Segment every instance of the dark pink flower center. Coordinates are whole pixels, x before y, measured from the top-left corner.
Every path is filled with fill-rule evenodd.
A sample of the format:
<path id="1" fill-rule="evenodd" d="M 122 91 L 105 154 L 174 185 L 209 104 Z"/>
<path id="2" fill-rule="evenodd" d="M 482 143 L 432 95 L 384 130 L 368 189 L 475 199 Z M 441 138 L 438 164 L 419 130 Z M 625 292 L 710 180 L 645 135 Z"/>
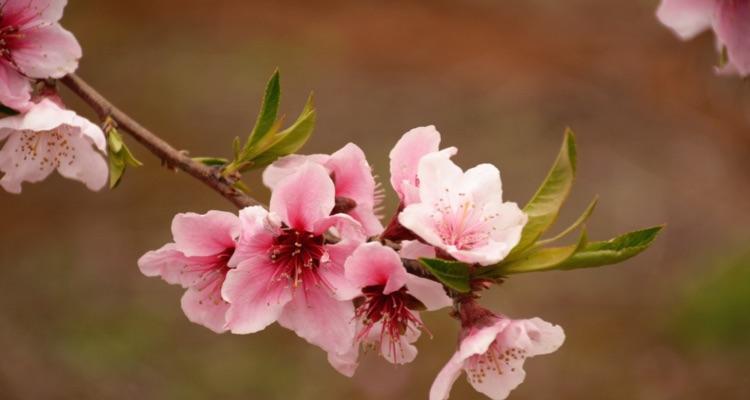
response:
<path id="1" fill-rule="evenodd" d="M 287 227 L 283 227 L 281 234 L 274 238 L 270 253 L 270 258 L 275 265 L 274 280 L 287 280 L 292 288 L 296 288 L 304 283 L 319 284 L 323 283 L 317 271 L 325 251 L 324 245 L 325 241 L 323 236 Z"/>
<path id="2" fill-rule="evenodd" d="M 424 328 L 422 323 L 411 310 L 422 303 L 408 293 L 405 287 L 388 294 L 383 293 L 384 285 L 363 287 L 363 297 L 355 311 L 355 317 L 359 319 L 364 326 L 356 338 L 361 341 L 367 337 L 376 323 L 381 322 L 381 330 L 378 341 L 382 343 L 383 339 L 390 339 L 390 355 L 395 359 L 402 349 L 399 348 L 400 342 L 400 337 L 406 334 L 408 330 L 420 330 Z"/>
<path id="3" fill-rule="evenodd" d="M 1 10 L 0 12 L 0 57 L 12 63 L 13 63 L 12 56 L 11 58 L 12 52 L 17 46 L 18 42 L 23 36 L 18 25 L 12 24 L 8 24 Z"/>

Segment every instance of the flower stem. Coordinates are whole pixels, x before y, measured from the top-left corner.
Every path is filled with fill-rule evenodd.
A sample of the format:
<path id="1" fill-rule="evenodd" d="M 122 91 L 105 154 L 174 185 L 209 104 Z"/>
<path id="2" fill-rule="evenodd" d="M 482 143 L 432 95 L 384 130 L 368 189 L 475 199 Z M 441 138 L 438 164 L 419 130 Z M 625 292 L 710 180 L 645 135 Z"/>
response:
<path id="1" fill-rule="evenodd" d="M 168 143 L 141 125 L 114 105 L 76 74 L 71 74 L 59 80 L 92 108 L 103 122 L 109 117 L 114 120 L 122 131 L 126 132 L 170 167 L 182 170 L 210 187 L 239 208 L 255 205 L 260 205 L 261 203 L 234 187 L 234 183 L 221 175 L 218 170 L 194 160 L 188 156 L 185 152 L 177 150 Z"/>

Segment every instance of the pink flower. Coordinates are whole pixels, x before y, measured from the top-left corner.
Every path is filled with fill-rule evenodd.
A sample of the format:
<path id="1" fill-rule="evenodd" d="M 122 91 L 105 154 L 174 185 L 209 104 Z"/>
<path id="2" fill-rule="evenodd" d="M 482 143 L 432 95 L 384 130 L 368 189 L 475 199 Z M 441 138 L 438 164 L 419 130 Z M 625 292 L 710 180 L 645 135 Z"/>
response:
<path id="1" fill-rule="evenodd" d="M 562 328 L 537 318 L 521 320 L 514 320 L 494 315 L 482 321 L 480 325 L 475 325 L 465 328 L 457 351 L 437 376 L 430 390 L 430 400 L 443 400 L 448 399 L 452 385 L 463 370 L 467 373 L 468 382 L 478 391 L 495 400 L 506 399 L 509 393 L 525 380 L 523 365 L 526 358 L 552 353 L 561 346 L 565 338 Z"/>
<path id="2" fill-rule="evenodd" d="M 292 155 L 281 158 L 266 168 L 263 174 L 263 180 L 265 185 L 273 190 L 284 177 L 292 174 L 307 162 L 319 164 L 326 168 L 334 182 L 336 199 L 342 201 L 354 201 L 349 205 L 343 204 L 345 209 L 333 211 L 345 212 L 361 224 L 368 236 L 376 236 L 382 232 L 383 227 L 377 215 L 382 200 L 382 196 L 363 151 L 355 144 L 349 143 L 331 155 L 320 154 L 310 155 Z"/>
<path id="3" fill-rule="evenodd" d="M 413 129 L 405 133 L 390 152 L 390 163 L 391 183 L 403 206 L 419 201 L 419 180 L 417 175 L 419 162 L 423 156 L 438 152 L 441 139 L 440 134 L 433 125 Z M 454 146 L 443 150 L 450 156 L 455 155 L 457 150 Z"/>
<path id="4" fill-rule="evenodd" d="M 0 103 L 23 112 L 30 106 L 31 79 L 60 78 L 76 70 L 82 51 L 75 37 L 58 23 L 62 16 L 67 0 L 5 0 L 0 3 Z"/>
<path id="5" fill-rule="evenodd" d="M 464 172 L 450 160 L 450 153 L 443 151 L 422 156 L 418 169 L 419 191 L 419 202 L 408 205 L 399 216 L 399 223 L 428 243 L 442 249 L 458 260 L 469 263 L 477 263 L 483 265 L 491 265 L 503 259 L 520 240 L 521 232 L 527 220 L 527 216 L 512 202 L 503 202 L 500 175 L 497 168 L 488 164 L 481 164 Z"/>
<path id="6" fill-rule="evenodd" d="M 221 294 L 231 304 L 227 316 L 227 326 L 233 333 L 244 334 L 260 331 L 275 321 L 296 332 L 299 336 L 329 352 L 343 355 L 350 347 L 355 335 L 354 309 L 351 301 L 341 301 L 356 293 L 356 289 L 346 281 L 344 274 L 344 261 L 365 239 L 361 226 L 352 218 L 343 214 L 330 215 L 334 207 L 335 188 L 327 170 L 318 163 L 303 163 L 294 173 L 277 182 L 272 193 L 269 212 L 261 207 L 248 207 L 239 212 L 242 228 L 237 250 L 229 264 L 236 267 L 229 272 Z M 339 236 L 331 241 L 334 233 Z"/>
<path id="7" fill-rule="evenodd" d="M 7 192 L 20 193 L 22 182 L 37 182 L 46 178 L 53 170 L 57 170 L 62 176 L 83 182 L 90 190 L 99 190 L 106 184 L 108 172 L 107 164 L 101 153 L 106 153 L 106 142 L 104 134 L 98 126 L 70 111 L 62 108 L 51 99 L 45 98 L 33 105 L 26 113 L 0 119 L 0 141 L 7 140 L 0 151 L 0 169 L 4 174 L 0 184 Z"/>
<path id="8" fill-rule="evenodd" d="M 714 30 L 720 49 L 726 48 L 728 57 L 727 64 L 718 68 L 720 73 L 735 74 L 746 76 L 750 74 L 750 22 L 750 0 L 662 0 L 657 12 L 657 16 L 662 23 L 670 28 L 683 40 L 687 40 L 710 28 Z"/>
<path id="9" fill-rule="evenodd" d="M 413 343 L 419 338 L 423 325 L 417 310 L 422 308 L 433 311 L 453 304 L 440 283 L 408 273 L 396 251 L 377 242 L 360 245 L 347 260 L 345 266 L 345 277 L 361 291 L 355 296 L 356 309 L 355 314 L 358 324 L 358 333 L 352 350 L 344 356 L 329 355 L 329 360 L 338 370 L 346 375 L 352 375 L 356 367 L 360 344 L 373 347 L 386 359 L 391 363 L 402 364 L 413 361 L 418 351 Z"/>
<path id="10" fill-rule="evenodd" d="M 225 316 L 229 306 L 221 297 L 221 289 L 229 270 L 228 263 L 236 248 L 235 238 L 239 235 L 240 224 L 236 215 L 219 211 L 210 211 L 202 215 L 191 213 L 178 214 L 174 218 L 172 224 L 173 243 L 169 243 L 157 250 L 148 252 L 137 261 L 140 269 L 145 276 L 160 276 L 169 284 L 179 284 L 187 289 L 181 300 L 182 309 L 190 321 L 204 326 L 218 333 L 225 331 Z"/>

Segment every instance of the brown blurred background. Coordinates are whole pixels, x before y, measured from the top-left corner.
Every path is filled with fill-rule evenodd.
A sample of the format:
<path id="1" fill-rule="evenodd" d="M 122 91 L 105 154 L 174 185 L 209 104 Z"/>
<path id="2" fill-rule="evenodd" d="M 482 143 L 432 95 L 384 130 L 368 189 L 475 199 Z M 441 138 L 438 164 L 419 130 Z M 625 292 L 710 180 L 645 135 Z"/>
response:
<path id="1" fill-rule="evenodd" d="M 459 146 L 458 162 L 465 167 L 488 161 L 501 167 L 506 198 L 523 204 L 542 180 L 557 151 L 566 125 L 578 132 L 580 175 L 562 221 L 571 221 L 597 193 L 602 199 L 589 227 L 592 237 L 604 239 L 628 230 L 663 223 L 669 226 L 649 252 L 620 266 L 514 277 L 483 300 L 485 304 L 514 317 L 538 316 L 564 326 L 569 339 L 559 352 L 527 362 L 528 381 L 512 394 L 512 399 L 750 399 L 750 202 L 750 88 L 747 82 L 712 75 L 716 55 L 710 34 L 683 44 L 654 19 L 655 1 L 548 0 L 386 1 L 326 1 L 72 0 L 62 24 L 77 35 L 85 51 L 79 73 L 121 107 L 175 145 L 197 155 L 228 156 L 232 137 L 250 132 L 265 81 L 278 65 L 282 73 L 283 109 L 291 119 L 300 110 L 309 91 L 315 90 L 319 115 L 317 130 L 304 152 L 332 152 L 351 140 L 361 146 L 386 184 L 388 151 L 403 132 L 419 125 L 436 124 L 446 145 Z M 426 317 L 435 338 L 422 337 L 416 362 L 397 368 L 370 354 L 353 380 L 345 379 L 327 365 L 324 353 L 276 326 L 253 336 L 216 335 L 187 321 L 178 307 L 182 289 L 140 275 L 135 262 L 141 254 L 170 240 L 169 224 L 175 212 L 232 209 L 229 203 L 190 178 L 161 168 L 157 159 L 131 141 L 131 147 L 147 166 L 127 173 L 119 189 L 92 194 L 83 185 L 55 177 L 37 185 L 26 185 L 22 196 L 0 193 L 3 227 L 0 237 L 0 399 L 426 399 L 431 381 L 453 351 L 457 327 L 445 312 Z M 481 399 L 461 378 L 452 399 Z M 269 197 L 255 173 L 247 179 L 258 198 Z M 70 106 L 90 115 L 80 103 L 68 96 Z M 391 190 L 388 212 L 395 208 Z"/>

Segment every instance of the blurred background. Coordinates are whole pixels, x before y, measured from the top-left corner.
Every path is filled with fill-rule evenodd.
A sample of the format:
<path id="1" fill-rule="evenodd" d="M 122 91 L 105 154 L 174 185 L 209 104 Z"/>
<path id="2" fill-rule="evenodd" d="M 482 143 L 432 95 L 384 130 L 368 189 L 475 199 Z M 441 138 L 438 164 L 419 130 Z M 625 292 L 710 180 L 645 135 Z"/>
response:
<path id="1" fill-rule="evenodd" d="M 556 154 L 566 125 L 578 132 L 580 175 L 561 222 L 571 222 L 596 193 L 602 198 L 589 227 L 592 238 L 605 239 L 628 230 L 667 222 L 668 228 L 648 252 L 619 266 L 514 277 L 483 299 L 484 304 L 516 318 L 538 316 L 563 326 L 569 338 L 559 352 L 527 361 L 527 382 L 512 394 L 512 399 L 750 399 L 750 201 L 750 84 L 737 78 L 719 78 L 711 72 L 717 58 L 710 33 L 683 44 L 654 19 L 656 1 L 548 0 L 446 0 L 381 2 L 327 1 L 72 0 L 62 24 L 76 34 L 85 51 L 79 73 L 124 110 L 175 145 L 197 156 L 229 156 L 231 139 L 250 132 L 266 80 L 277 66 L 282 70 L 283 111 L 295 118 L 310 91 L 315 91 L 319 114 L 317 130 L 303 152 L 332 152 L 352 140 L 363 148 L 384 184 L 388 184 L 388 152 L 401 134 L 416 126 L 435 124 L 443 135 L 443 143 L 461 148 L 456 160 L 465 167 L 488 161 L 502 169 L 505 198 L 524 204 L 542 180 Z M 456 341 L 456 323 L 444 312 L 425 317 L 434 339 L 423 334 L 416 362 L 397 368 L 369 354 L 354 379 L 345 379 L 328 366 L 323 352 L 277 326 L 251 336 L 218 335 L 188 322 L 179 309 L 180 288 L 140 275 L 135 261 L 143 253 L 171 240 L 170 223 L 175 212 L 232 209 L 229 203 L 184 174 L 170 172 L 137 143 L 129 143 L 146 167 L 128 171 L 120 188 L 96 194 L 57 176 L 37 185 L 25 185 L 22 196 L 0 193 L 3 227 L 0 235 L 0 399 L 425 399 L 433 378 L 450 356 Z M 452 392 L 455 399 L 481 399 L 462 378 Z M 246 180 L 258 198 L 269 198 L 256 172 Z M 81 103 L 67 95 L 70 106 L 91 115 Z M 388 213 L 396 207 L 389 187 Z"/>

